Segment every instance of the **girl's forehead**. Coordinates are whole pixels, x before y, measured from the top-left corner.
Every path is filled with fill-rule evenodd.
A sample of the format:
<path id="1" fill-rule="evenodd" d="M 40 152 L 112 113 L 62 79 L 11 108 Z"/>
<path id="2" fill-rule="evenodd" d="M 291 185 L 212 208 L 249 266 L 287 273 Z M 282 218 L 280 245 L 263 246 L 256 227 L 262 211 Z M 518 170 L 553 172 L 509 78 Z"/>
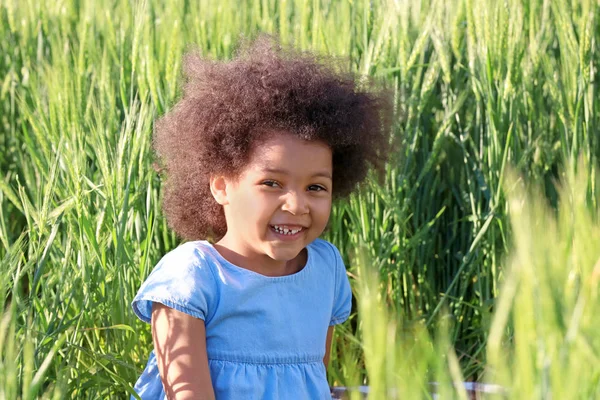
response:
<path id="1" fill-rule="evenodd" d="M 261 157 L 270 155 L 276 157 L 281 154 L 295 154 L 304 152 L 323 151 L 331 153 L 331 149 L 325 142 L 318 140 L 308 140 L 300 138 L 293 134 L 284 131 L 270 134 L 254 148 L 254 155 Z"/>
<path id="2" fill-rule="evenodd" d="M 320 141 L 310 141 L 298 138 L 290 134 L 284 134 L 271 137 L 255 148 L 249 163 L 249 168 L 263 170 L 300 168 L 308 170 L 332 171 L 332 152 L 328 145 Z"/>

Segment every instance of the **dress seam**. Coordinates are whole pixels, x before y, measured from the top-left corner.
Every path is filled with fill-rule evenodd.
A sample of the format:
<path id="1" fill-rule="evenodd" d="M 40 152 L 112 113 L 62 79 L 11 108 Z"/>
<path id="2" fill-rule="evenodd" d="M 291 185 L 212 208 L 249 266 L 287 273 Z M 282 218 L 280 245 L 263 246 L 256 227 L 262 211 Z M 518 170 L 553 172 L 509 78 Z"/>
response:
<path id="1" fill-rule="evenodd" d="M 259 365 L 286 365 L 309 364 L 313 364 L 324 361 L 320 358 L 316 358 L 315 360 L 309 361 L 304 360 L 300 361 L 280 362 L 261 362 L 251 361 L 253 362 L 248 361 L 232 360 L 212 357 L 208 357 L 208 361 L 218 361 L 231 363 L 236 364 Z"/>
<path id="2" fill-rule="evenodd" d="M 332 326 L 340 324 L 344 322 L 349 318 L 350 312 L 347 312 L 337 317 L 333 317 L 330 322 L 329 326 Z"/>
<path id="3" fill-rule="evenodd" d="M 209 271 L 210 270 L 213 280 L 212 284 L 215 289 L 215 297 L 217 304 L 213 305 L 212 311 L 210 307 L 207 300 L 206 320 L 204 321 L 208 324 L 213 317 L 217 306 L 219 302 L 221 289 L 217 282 L 218 282 L 216 274 L 214 270 L 215 266 L 214 263 L 207 262 Z M 205 263 L 206 261 L 206 254 L 202 253 Z M 202 250 L 195 244 L 194 247 L 198 250 Z"/>
<path id="4" fill-rule="evenodd" d="M 134 300 L 135 304 L 134 313 L 139 317 L 143 317 L 142 320 L 147 323 L 151 323 L 151 315 L 147 320 L 145 316 L 140 312 L 137 303 L 144 301 L 149 301 L 153 303 L 159 303 L 176 310 L 184 313 L 193 317 L 200 319 L 204 321 L 206 317 L 202 313 L 201 311 L 197 310 L 186 305 L 181 301 L 177 299 L 169 298 L 164 298 L 153 296 L 146 295 L 141 297 Z"/>

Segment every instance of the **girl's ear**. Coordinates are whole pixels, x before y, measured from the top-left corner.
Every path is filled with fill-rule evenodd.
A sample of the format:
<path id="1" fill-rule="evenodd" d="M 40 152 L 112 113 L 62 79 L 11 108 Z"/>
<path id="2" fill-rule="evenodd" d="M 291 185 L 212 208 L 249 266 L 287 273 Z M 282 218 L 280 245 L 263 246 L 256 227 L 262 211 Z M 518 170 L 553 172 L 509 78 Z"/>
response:
<path id="1" fill-rule="evenodd" d="M 210 181 L 210 189 L 212 194 L 214 198 L 220 205 L 224 205 L 228 204 L 227 193 L 227 185 L 226 178 L 222 176 L 211 176 Z"/>

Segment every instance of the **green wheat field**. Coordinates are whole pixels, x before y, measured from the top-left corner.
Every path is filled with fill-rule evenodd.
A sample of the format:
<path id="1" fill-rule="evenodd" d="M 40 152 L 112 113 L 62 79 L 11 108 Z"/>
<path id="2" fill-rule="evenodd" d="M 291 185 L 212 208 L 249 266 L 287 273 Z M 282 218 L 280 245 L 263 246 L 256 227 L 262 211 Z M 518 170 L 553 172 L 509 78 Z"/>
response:
<path id="1" fill-rule="evenodd" d="M 391 158 L 383 182 L 369 181 L 356 195 L 335 205 L 326 238 L 338 245 L 346 261 L 356 301 L 351 320 L 336 330 L 328 374 L 331 386 L 370 386 L 369 399 L 468 399 L 462 381 L 495 384 L 496 391 L 482 396 L 492 399 L 600 399 L 600 117 L 599 78 L 600 2 L 589 0 L 198 0 L 0 0 L 0 399 L 104 399 L 129 397 L 151 349 L 150 328 L 136 319 L 129 306 L 139 286 L 162 255 L 180 243 L 167 228 L 160 207 L 161 181 L 154 168 L 150 146 L 154 119 L 166 112 L 179 97 L 182 53 L 193 49 L 218 60 L 231 57 L 240 38 L 267 32 L 296 47 L 338 57 L 349 68 L 393 89 L 396 111 L 393 134 L 401 144 Z"/>

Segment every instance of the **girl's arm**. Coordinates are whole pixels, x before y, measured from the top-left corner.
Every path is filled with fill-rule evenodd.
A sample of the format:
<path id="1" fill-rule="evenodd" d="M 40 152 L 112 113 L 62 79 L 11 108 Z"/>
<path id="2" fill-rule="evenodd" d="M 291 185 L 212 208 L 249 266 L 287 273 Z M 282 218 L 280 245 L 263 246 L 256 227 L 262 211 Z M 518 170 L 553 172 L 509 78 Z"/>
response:
<path id="1" fill-rule="evenodd" d="M 330 357 L 330 352 L 334 327 L 335 326 L 330 326 L 328 329 L 327 333 L 325 351 L 325 355 L 323 361 L 324 364 L 326 369 L 328 368 L 328 365 Z"/>
<path id="2" fill-rule="evenodd" d="M 167 398 L 171 400 L 197 399 L 202 400 L 214 400 L 215 398 L 211 380 L 206 349 L 206 334 L 204 321 L 158 303 L 153 303 L 151 323 L 156 357 L 161 378 Z"/>

